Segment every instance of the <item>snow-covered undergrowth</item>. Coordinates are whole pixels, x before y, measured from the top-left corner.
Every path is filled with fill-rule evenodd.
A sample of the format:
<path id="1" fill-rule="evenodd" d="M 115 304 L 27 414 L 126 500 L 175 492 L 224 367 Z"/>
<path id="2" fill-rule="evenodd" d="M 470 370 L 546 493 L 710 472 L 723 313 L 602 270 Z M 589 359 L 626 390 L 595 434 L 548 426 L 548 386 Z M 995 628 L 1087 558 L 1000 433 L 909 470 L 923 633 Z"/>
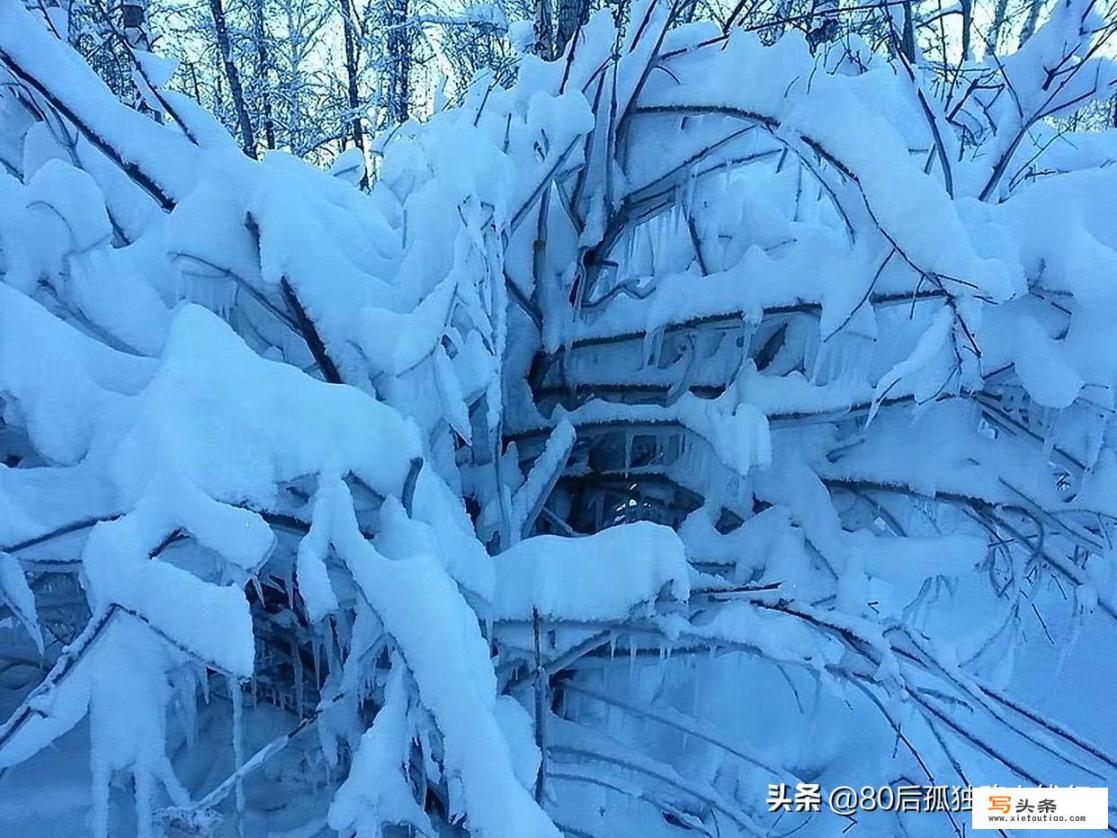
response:
<path id="1" fill-rule="evenodd" d="M 1085 0 L 1060 0 L 1050 22 L 1016 54 L 971 66 L 950 85 L 849 42 L 814 56 L 797 36 L 764 48 L 752 34 L 670 24 L 667 4 L 639 6 L 623 39 L 598 14 L 557 62 L 526 57 L 510 90 L 480 79 L 463 105 L 391 135 L 370 195 L 348 154 L 327 174 L 280 153 L 250 162 L 212 119 L 174 92 L 149 90 L 162 124 L 125 107 L 17 0 L 0 0 L 0 556 L 7 719 L 0 728 L 0 792 L 59 737 L 83 737 L 92 785 L 91 834 L 269 834 L 293 797 L 306 796 L 309 827 L 372 837 L 394 824 L 420 835 L 555 836 L 835 834 L 848 823 L 828 813 L 779 823 L 764 804 L 768 783 L 1103 784 L 1117 766 L 1110 755 L 1005 691 L 1025 622 L 1042 606 L 1115 616 L 1117 577 L 1110 545 L 1117 509 L 1113 431 L 1117 277 L 1117 138 L 1060 134 L 1051 122 L 1110 90 L 1117 72 L 1095 49 L 1107 25 Z M 958 817 L 944 813 L 904 821 L 905 835 L 939 836 L 960 830 Z M 249 748 L 245 729 L 279 714 L 290 730 Z M 862 821 L 862 834 L 900 835 L 894 814 Z M 195 763 L 220 756 L 231 770 L 200 785 Z"/>

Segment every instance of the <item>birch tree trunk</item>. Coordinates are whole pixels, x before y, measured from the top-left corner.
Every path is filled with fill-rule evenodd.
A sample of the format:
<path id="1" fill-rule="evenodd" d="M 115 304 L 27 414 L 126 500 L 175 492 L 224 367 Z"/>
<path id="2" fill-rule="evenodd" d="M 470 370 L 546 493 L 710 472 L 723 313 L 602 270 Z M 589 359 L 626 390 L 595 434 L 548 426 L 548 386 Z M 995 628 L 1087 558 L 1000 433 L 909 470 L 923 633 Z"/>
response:
<path id="1" fill-rule="evenodd" d="M 254 133 L 245 102 L 242 86 L 237 68 L 233 60 L 231 47 L 224 10 L 221 0 L 208 0 L 214 24 L 224 71 L 229 87 L 242 139 L 243 149 L 248 156 L 256 158 L 256 145 Z"/>

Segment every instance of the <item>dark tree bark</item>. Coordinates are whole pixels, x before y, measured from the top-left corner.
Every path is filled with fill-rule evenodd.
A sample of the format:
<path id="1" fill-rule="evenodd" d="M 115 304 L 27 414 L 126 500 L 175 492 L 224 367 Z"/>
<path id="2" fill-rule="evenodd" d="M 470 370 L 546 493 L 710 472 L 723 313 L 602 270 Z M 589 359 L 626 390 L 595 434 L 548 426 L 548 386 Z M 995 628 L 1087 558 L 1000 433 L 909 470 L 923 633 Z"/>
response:
<path id="1" fill-rule="evenodd" d="M 228 82 L 245 153 L 252 158 L 257 157 L 255 136 L 246 105 L 239 73 L 233 60 L 231 47 L 225 15 L 221 0 L 208 0 L 216 32 L 217 41 L 225 75 Z"/>
<path id="2" fill-rule="evenodd" d="M 349 0 L 340 0 L 343 25 L 343 36 L 347 89 L 347 104 L 351 115 L 350 126 L 351 137 L 355 147 L 363 153 L 365 148 L 363 127 L 360 111 L 360 101 L 358 85 L 359 61 L 359 44 L 356 37 L 354 16 L 356 12 Z M 360 185 L 362 189 L 369 187 L 367 166 L 362 175 Z"/>
<path id="3" fill-rule="evenodd" d="M 815 16 L 807 35 L 808 42 L 813 52 L 820 45 L 831 41 L 836 37 L 839 29 L 837 14 L 837 0 L 817 0 L 812 11 Z M 790 4 L 783 4 L 780 9 L 779 16 L 786 17 L 790 8 Z"/>
<path id="4" fill-rule="evenodd" d="M 401 124 L 409 118 L 411 101 L 410 76 L 412 60 L 413 38 L 408 24 L 409 12 L 409 0 L 385 0 L 385 20 L 388 32 L 387 45 L 389 60 L 387 79 L 387 102 L 389 118 L 393 124 Z"/>
<path id="5" fill-rule="evenodd" d="M 914 11 L 911 0 L 905 0 L 903 7 L 903 28 L 901 44 L 901 50 L 903 54 L 909 62 L 914 63 L 915 59 Z"/>
<path id="6" fill-rule="evenodd" d="M 200 104 L 202 100 L 202 95 L 197 76 L 196 65 L 193 63 L 189 63 L 188 66 L 192 84 L 194 99 Z"/>
<path id="7" fill-rule="evenodd" d="M 564 53 L 567 46 L 581 27 L 587 21 L 589 8 L 587 0 L 558 0 L 557 23 L 553 55 L 557 56 Z"/>
<path id="8" fill-rule="evenodd" d="M 146 0 L 121 0 L 121 22 L 124 35 L 129 45 L 134 49 L 144 51 L 149 51 L 151 46 L 146 11 Z"/>
<path id="9" fill-rule="evenodd" d="M 547 61 L 552 58 L 553 28 L 551 7 L 550 0 L 535 0 L 534 28 L 535 44 L 534 53 Z"/>
<path id="10" fill-rule="evenodd" d="M 121 0 L 120 9 L 121 26 L 125 40 L 130 48 L 134 51 L 149 52 L 151 47 L 151 41 L 146 12 L 147 0 Z M 161 122 L 160 114 L 148 106 L 141 92 L 136 88 L 134 98 L 133 107 L 137 110 L 154 118 Z"/>
<path id="11" fill-rule="evenodd" d="M 964 60 L 968 60 L 972 58 L 972 37 L 973 15 L 973 0 L 960 0 L 960 4 L 962 19 L 962 56 Z"/>
<path id="12" fill-rule="evenodd" d="M 989 48 L 996 54 L 999 49 L 999 45 L 1007 20 L 1008 0 L 997 0 L 994 8 L 994 12 L 989 39 Z"/>
<path id="13" fill-rule="evenodd" d="M 1018 47 L 1022 47 L 1027 40 L 1034 34 L 1041 10 L 1044 4 L 1042 0 L 1031 0 L 1029 5 L 1028 14 L 1021 31 L 1019 40 Z"/>
<path id="14" fill-rule="evenodd" d="M 269 149 L 276 149 L 274 123 L 272 112 L 269 76 L 270 62 L 268 51 L 267 34 L 264 21 L 263 0 L 254 0 L 251 6 L 253 21 L 253 30 L 256 49 L 256 73 L 260 91 L 260 105 L 265 146 Z"/>

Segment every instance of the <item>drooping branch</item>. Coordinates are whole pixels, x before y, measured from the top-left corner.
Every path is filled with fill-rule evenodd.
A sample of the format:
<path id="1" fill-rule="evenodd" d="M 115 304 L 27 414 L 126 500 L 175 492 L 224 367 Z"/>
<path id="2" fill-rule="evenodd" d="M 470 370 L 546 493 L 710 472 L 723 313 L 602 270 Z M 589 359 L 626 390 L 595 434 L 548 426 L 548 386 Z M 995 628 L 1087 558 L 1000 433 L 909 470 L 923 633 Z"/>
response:
<path id="1" fill-rule="evenodd" d="M 318 364 L 327 382 L 338 384 L 342 383 L 342 379 L 336 365 L 330 357 L 320 336 L 312 320 L 308 315 L 294 290 L 287 279 L 283 278 L 281 282 L 281 288 L 285 299 L 290 309 L 297 327 Z"/>
<path id="2" fill-rule="evenodd" d="M 75 126 L 82 136 L 116 165 L 132 181 L 155 200 L 162 209 L 169 212 L 175 208 L 176 202 L 139 163 L 130 160 L 74 112 L 67 104 L 44 85 L 31 73 L 23 68 L 0 44 L 0 64 L 16 79 L 30 90 L 42 97 L 45 102 L 61 116 Z"/>

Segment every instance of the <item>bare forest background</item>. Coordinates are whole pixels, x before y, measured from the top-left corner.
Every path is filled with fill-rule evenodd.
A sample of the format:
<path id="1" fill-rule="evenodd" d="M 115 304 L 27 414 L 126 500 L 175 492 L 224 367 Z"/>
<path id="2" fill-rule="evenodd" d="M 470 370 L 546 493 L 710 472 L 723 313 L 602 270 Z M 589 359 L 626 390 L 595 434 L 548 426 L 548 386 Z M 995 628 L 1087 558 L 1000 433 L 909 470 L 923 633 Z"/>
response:
<path id="1" fill-rule="evenodd" d="M 58 33 L 76 48 L 119 95 L 159 119 L 158 108 L 146 107 L 134 55 L 155 52 L 171 75 L 165 86 L 189 94 L 223 122 L 251 158 L 278 149 L 325 166 L 348 148 L 359 148 L 375 174 L 376 140 L 402 124 L 458 102 L 472 81 L 487 77 L 491 84 L 508 84 L 516 72 L 516 56 L 527 50 L 548 59 L 561 55 L 592 12 L 607 7 L 623 33 L 629 14 L 630 0 L 496 0 L 489 2 L 425 0 L 119 0 L 31 0 L 51 18 Z M 769 43 L 795 28 L 804 33 L 813 48 L 858 35 L 875 50 L 928 66 L 946 85 L 966 74 L 969 62 L 1011 52 L 1030 37 L 1044 17 L 1046 0 L 883 0 L 874 4 L 852 0 L 683 0 L 674 11 L 676 25 L 699 20 L 756 31 Z M 1076 113 L 1067 130 L 1097 129 L 1117 125 L 1117 97 Z"/>

